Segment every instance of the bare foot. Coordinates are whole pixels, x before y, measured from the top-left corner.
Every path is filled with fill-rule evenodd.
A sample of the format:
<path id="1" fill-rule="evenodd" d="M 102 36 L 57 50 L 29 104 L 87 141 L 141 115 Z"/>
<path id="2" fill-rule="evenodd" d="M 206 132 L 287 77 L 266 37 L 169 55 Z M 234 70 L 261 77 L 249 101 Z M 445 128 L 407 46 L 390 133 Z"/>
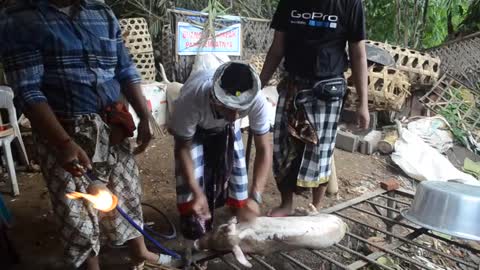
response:
<path id="1" fill-rule="evenodd" d="M 286 207 L 280 206 L 275 208 L 274 208 L 269 211 L 268 210 L 267 216 L 272 217 L 285 217 L 289 216 L 293 214 L 292 207 Z"/>

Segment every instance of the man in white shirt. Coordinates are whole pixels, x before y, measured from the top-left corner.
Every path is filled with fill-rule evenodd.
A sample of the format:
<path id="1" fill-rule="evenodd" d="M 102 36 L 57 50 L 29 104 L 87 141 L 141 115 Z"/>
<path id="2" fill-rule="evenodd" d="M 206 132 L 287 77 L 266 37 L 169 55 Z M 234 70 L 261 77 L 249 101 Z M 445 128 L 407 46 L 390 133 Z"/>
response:
<path id="1" fill-rule="evenodd" d="M 268 119 L 267 102 L 260 90 L 260 79 L 251 66 L 240 62 L 227 62 L 216 70 L 202 71 L 192 75 L 182 88 L 179 98 L 175 101 L 175 110 L 169 125 L 170 131 L 175 136 L 175 150 L 177 190 L 177 203 L 181 218 L 181 225 L 185 238 L 193 240 L 198 239 L 211 228 L 213 210 L 226 204 L 234 209 L 239 220 L 250 220 L 259 215 L 259 205 L 262 201 L 261 197 L 272 162 L 272 150 L 268 137 L 270 126 Z M 248 186 L 248 178 L 243 145 L 238 119 L 248 116 L 251 129 L 255 135 L 256 156 L 253 170 L 253 181 L 249 191 Z"/>

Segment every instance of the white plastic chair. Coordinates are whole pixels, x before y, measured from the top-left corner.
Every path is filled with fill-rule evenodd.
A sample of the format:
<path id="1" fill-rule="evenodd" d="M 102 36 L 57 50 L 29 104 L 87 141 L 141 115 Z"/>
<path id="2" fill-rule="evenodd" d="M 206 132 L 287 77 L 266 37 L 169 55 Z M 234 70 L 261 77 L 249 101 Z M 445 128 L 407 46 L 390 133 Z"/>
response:
<path id="1" fill-rule="evenodd" d="M 21 135 L 20 129 L 18 123 L 16 111 L 13 103 L 13 99 L 14 95 L 12 89 L 8 87 L 4 86 L 0 86 L 0 109 L 7 109 L 8 113 L 9 121 L 13 129 L 13 134 L 11 133 L 4 136 L 0 136 L 0 146 L 2 147 L 4 156 L 7 164 L 7 168 L 11 183 L 12 193 L 13 196 L 19 196 L 19 189 L 12 155 L 11 146 L 12 141 L 17 138 L 21 148 L 25 163 L 29 166 L 29 161 L 23 141 Z"/>

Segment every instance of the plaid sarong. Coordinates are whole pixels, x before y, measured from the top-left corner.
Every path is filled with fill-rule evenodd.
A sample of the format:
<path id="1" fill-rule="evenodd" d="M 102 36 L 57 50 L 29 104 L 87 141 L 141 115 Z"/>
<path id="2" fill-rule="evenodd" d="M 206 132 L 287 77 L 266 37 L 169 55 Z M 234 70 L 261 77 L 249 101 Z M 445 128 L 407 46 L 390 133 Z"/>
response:
<path id="1" fill-rule="evenodd" d="M 331 173 L 331 159 L 333 152 L 337 131 L 337 127 L 342 107 L 342 101 L 327 102 L 316 98 L 313 94 L 308 95 L 308 91 L 301 91 L 306 94 L 301 96 L 296 94 L 301 90 L 305 90 L 312 85 L 288 78 L 278 85 L 279 99 L 276 114 L 274 132 L 274 153 L 273 166 L 275 178 L 280 189 L 283 187 L 293 188 L 297 187 L 304 188 L 314 188 L 322 184 L 327 182 Z M 289 130 L 289 120 L 285 107 L 294 107 L 298 110 L 303 110 L 306 116 L 306 120 L 314 129 L 314 133 L 310 132 L 306 135 L 316 134 L 317 138 L 316 143 L 306 143 L 298 138 L 298 134 L 292 137 L 291 130 L 291 125 Z M 296 102 L 294 106 L 286 102 Z"/>
<path id="2" fill-rule="evenodd" d="M 132 239 L 138 238 L 142 235 L 133 227 L 115 210 L 108 213 L 104 213 L 94 209 L 87 201 L 67 199 L 66 194 L 74 191 L 86 193 L 90 182 L 84 178 L 74 178 L 57 163 L 55 150 L 39 137 L 34 130 L 34 137 L 42 170 L 50 195 L 52 206 L 56 217 L 59 221 L 61 237 L 64 243 L 66 263 L 74 267 L 80 267 L 91 253 L 99 255 L 100 247 L 100 223 L 110 240 L 120 244 Z M 118 204 L 138 225 L 143 226 L 143 220 L 141 204 L 141 186 L 139 180 L 139 171 L 130 148 L 130 144 L 127 139 L 123 143 L 113 146 L 109 146 L 109 128 L 98 115 L 87 115 L 75 119 L 75 124 L 66 129 L 77 144 L 83 148 L 92 160 L 94 171 L 101 180 L 105 181 L 109 190 L 119 198 Z"/>
<path id="3" fill-rule="evenodd" d="M 233 159 L 231 174 L 228 180 L 227 197 L 226 204 L 235 208 L 242 208 L 248 198 L 248 177 L 245 158 L 244 149 L 241 132 L 239 128 L 235 128 L 235 135 Z M 203 188 L 206 193 L 207 191 L 205 185 L 211 179 L 205 179 L 205 170 L 204 147 L 202 140 L 193 139 L 191 152 L 194 165 L 194 169 L 195 177 L 201 188 Z M 178 208 L 181 215 L 188 215 L 190 210 L 190 204 L 193 199 L 193 195 L 190 190 L 186 181 L 180 174 L 178 163 L 176 160 L 175 170 L 177 199 Z M 225 153 L 218 153 L 221 155 Z"/>

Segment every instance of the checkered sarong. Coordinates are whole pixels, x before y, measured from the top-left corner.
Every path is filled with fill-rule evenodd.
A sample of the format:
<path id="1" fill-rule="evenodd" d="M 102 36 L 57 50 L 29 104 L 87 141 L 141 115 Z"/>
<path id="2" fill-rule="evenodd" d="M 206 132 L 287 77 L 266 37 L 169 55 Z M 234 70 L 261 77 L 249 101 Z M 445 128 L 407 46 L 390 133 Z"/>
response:
<path id="1" fill-rule="evenodd" d="M 279 187 L 288 182 L 291 183 L 296 181 L 296 187 L 309 188 L 314 188 L 322 184 L 327 182 L 331 173 L 331 159 L 335 143 L 338 123 L 342 106 L 342 100 L 332 102 L 328 102 L 318 99 L 312 95 L 307 95 L 302 98 L 306 101 L 301 104 L 297 103 L 298 110 L 304 110 L 309 122 L 314 128 L 318 138 L 317 144 L 309 143 L 304 143 L 290 135 L 288 128 L 288 117 L 285 110 L 288 91 L 297 91 L 297 87 L 301 89 L 301 83 L 289 81 L 280 82 L 278 89 L 279 93 L 279 100 L 276 113 L 274 132 L 274 155 L 273 164 L 274 174 Z M 287 102 L 295 102 L 293 97 Z M 292 80 L 288 78 L 284 80 Z"/>
<path id="2" fill-rule="evenodd" d="M 236 128 L 235 133 L 233 164 L 231 175 L 229 178 L 227 187 L 228 197 L 226 204 L 232 207 L 239 208 L 243 206 L 248 197 L 248 177 L 245 158 L 244 149 L 241 132 L 239 128 Z M 188 215 L 190 210 L 190 203 L 193 199 L 193 195 L 190 190 L 186 181 L 180 174 L 180 170 L 178 162 L 177 160 L 175 166 L 177 200 L 178 208 L 181 215 Z M 204 149 L 201 141 L 193 139 L 191 153 L 194 166 L 195 177 L 201 188 L 205 190 L 205 182 L 208 182 L 204 178 L 205 163 L 203 153 L 204 155 Z"/>
<path id="3" fill-rule="evenodd" d="M 85 178 L 74 178 L 57 163 L 55 150 L 47 144 L 34 132 L 34 136 L 43 174 L 49 191 L 52 205 L 55 215 L 60 223 L 60 232 L 65 248 L 65 260 L 67 264 L 78 267 L 84 262 L 91 253 L 99 255 L 100 247 L 100 224 L 111 241 L 121 244 L 142 235 L 133 227 L 115 210 L 108 213 L 99 212 L 86 201 L 67 199 L 66 194 L 74 191 L 86 193 L 89 183 Z M 138 225 L 143 226 L 143 221 L 141 203 L 141 186 L 139 180 L 139 171 L 131 151 L 128 139 L 116 146 L 109 146 L 109 132 L 107 126 L 98 115 L 88 115 L 77 119 L 79 124 L 74 126 L 69 135 L 86 151 L 92 161 L 94 170 L 100 179 L 105 181 L 109 190 L 119 198 L 118 204 Z"/>

